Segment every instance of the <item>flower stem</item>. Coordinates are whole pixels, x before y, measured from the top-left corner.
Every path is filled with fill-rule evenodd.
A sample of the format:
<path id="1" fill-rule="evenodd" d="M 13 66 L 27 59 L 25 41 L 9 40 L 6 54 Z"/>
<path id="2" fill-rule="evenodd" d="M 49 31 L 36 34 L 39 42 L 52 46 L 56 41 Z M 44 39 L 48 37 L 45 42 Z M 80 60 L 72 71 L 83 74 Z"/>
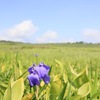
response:
<path id="1" fill-rule="evenodd" d="M 36 92 L 35 90 L 36 100 L 39 100 L 38 94 L 39 92 L 39 88 L 40 87 L 36 86 Z"/>
<path id="2" fill-rule="evenodd" d="M 31 85 L 30 87 L 30 94 L 31 92 Z"/>

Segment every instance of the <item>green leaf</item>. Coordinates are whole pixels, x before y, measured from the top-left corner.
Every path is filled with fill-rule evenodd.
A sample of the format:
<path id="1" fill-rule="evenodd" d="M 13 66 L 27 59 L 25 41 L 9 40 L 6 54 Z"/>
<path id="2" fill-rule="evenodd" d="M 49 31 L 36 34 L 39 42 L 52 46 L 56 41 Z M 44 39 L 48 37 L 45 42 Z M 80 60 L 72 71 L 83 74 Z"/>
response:
<path id="1" fill-rule="evenodd" d="M 82 97 L 81 96 L 77 95 L 72 97 L 68 100 L 84 100 L 80 98 Z"/>
<path id="2" fill-rule="evenodd" d="M 98 80 L 97 67 L 95 69 L 95 75 L 93 85 L 93 92 L 94 90 L 93 94 L 95 94 L 97 92 L 98 86 L 97 84 Z"/>
<path id="3" fill-rule="evenodd" d="M 91 90 L 90 83 L 88 82 L 84 84 L 78 89 L 78 95 L 82 96 L 83 97 L 87 96 L 90 92 Z"/>
<path id="4" fill-rule="evenodd" d="M 28 71 L 27 70 L 18 78 L 23 78 L 24 81 L 26 79 L 28 75 Z"/>
<path id="5" fill-rule="evenodd" d="M 56 99 L 60 93 L 61 92 L 62 84 L 61 80 L 60 80 L 58 76 L 57 78 L 57 74 L 54 79 L 53 83 L 51 83 L 50 92 L 50 100 L 56 100 Z"/>
<path id="6" fill-rule="evenodd" d="M 71 91 L 71 85 L 69 85 L 68 90 L 67 97 L 66 95 L 66 100 L 69 100 Z"/>
<path id="7" fill-rule="evenodd" d="M 0 100 L 3 100 L 3 96 L 4 95 L 0 94 Z"/>
<path id="8" fill-rule="evenodd" d="M 21 100 L 21 99 L 23 95 L 24 89 L 24 85 L 23 78 L 19 78 L 21 79 L 16 80 L 13 86 L 12 87 L 12 100 Z"/>
<path id="9" fill-rule="evenodd" d="M 6 89 L 8 85 L 3 83 L 0 85 L 0 87 L 3 91 L 4 90 Z"/>
<path id="10" fill-rule="evenodd" d="M 14 66 L 14 74 L 15 82 L 20 76 L 20 71 L 18 67 L 16 66 Z"/>
<path id="11" fill-rule="evenodd" d="M 69 77 L 68 79 L 69 83 L 74 87 L 77 87 L 74 81 L 72 81 Z"/>
<path id="12" fill-rule="evenodd" d="M 79 73 L 79 75 L 75 80 L 76 87 L 78 88 L 84 84 L 85 83 L 89 82 L 88 78 L 86 74 L 86 70 L 83 70 L 83 71 Z"/>
<path id="13" fill-rule="evenodd" d="M 11 94 L 12 96 L 11 88 L 11 84 L 9 82 L 9 85 L 5 92 L 3 100 L 11 100 Z"/>
<path id="14" fill-rule="evenodd" d="M 96 92 L 90 99 L 91 100 L 97 99 L 98 96 L 100 99 L 100 91 Z"/>
<path id="15" fill-rule="evenodd" d="M 63 71 L 64 66 L 63 65 L 60 61 L 55 59 L 55 62 L 60 66 L 61 70 L 62 74 L 64 70 Z"/>
<path id="16" fill-rule="evenodd" d="M 76 76 L 78 76 L 77 72 L 73 69 L 71 65 L 69 65 L 71 73 Z"/>
<path id="17" fill-rule="evenodd" d="M 64 83 L 67 83 L 68 79 L 67 74 L 63 73 L 63 77 Z"/>
<path id="18" fill-rule="evenodd" d="M 49 100 L 49 95 L 50 97 L 49 93 L 50 87 L 47 85 L 45 85 L 43 89 L 42 87 L 42 90 L 38 91 L 40 92 L 39 95 L 39 100 L 43 99 L 44 100 Z"/>
<path id="19" fill-rule="evenodd" d="M 58 96 L 60 93 L 61 89 L 59 84 L 57 83 L 53 83 L 51 84 L 50 93 L 50 100 L 55 100 Z"/>
<path id="20" fill-rule="evenodd" d="M 63 88 L 58 98 L 58 100 L 63 100 L 64 95 L 66 90 L 67 84 L 68 83 L 66 83 Z"/>
<path id="21" fill-rule="evenodd" d="M 52 65 L 50 68 L 49 75 L 51 75 Z"/>
<path id="22" fill-rule="evenodd" d="M 94 76 L 93 74 L 93 70 L 91 65 L 90 69 L 91 67 L 89 75 L 89 79 L 91 87 L 90 97 L 91 97 L 96 93 L 98 89 L 98 84 L 97 86 L 98 82 L 98 78 L 97 67 L 94 68 Z"/>

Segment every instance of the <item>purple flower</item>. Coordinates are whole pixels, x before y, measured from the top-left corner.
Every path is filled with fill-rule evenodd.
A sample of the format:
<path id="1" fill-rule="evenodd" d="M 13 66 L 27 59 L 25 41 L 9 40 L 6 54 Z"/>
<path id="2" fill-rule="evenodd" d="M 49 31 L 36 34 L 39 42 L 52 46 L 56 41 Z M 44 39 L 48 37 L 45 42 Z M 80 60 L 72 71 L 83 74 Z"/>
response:
<path id="1" fill-rule="evenodd" d="M 35 66 L 36 68 L 36 64 L 33 64 L 28 70 L 28 71 L 30 74 L 33 73 L 35 74 L 34 69 Z"/>
<path id="2" fill-rule="evenodd" d="M 35 57 L 38 57 L 40 55 L 38 54 L 34 54 Z"/>
<path id="3" fill-rule="evenodd" d="M 40 63 L 37 67 L 34 63 L 33 66 L 31 66 L 28 70 L 30 74 L 29 76 L 28 74 L 28 78 L 30 85 L 30 86 L 39 85 L 40 84 L 40 80 L 42 80 L 46 83 L 44 84 L 48 84 L 50 81 L 50 76 L 48 74 L 50 70 L 50 67 L 44 64 L 45 63 Z"/>
<path id="4" fill-rule="evenodd" d="M 41 63 L 36 67 L 34 68 L 35 70 L 39 76 L 40 80 L 43 80 L 46 84 L 49 83 L 50 79 L 49 75 L 48 77 L 48 72 L 50 71 L 50 67 L 42 63 Z"/>
<path id="5" fill-rule="evenodd" d="M 46 83 L 44 84 L 48 84 L 50 81 L 50 76 L 49 75 L 45 75 L 43 78 L 43 81 Z"/>
<path id="6" fill-rule="evenodd" d="M 37 74 L 32 74 L 32 72 L 29 76 L 28 74 L 28 79 L 31 87 L 37 85 L 39 85 L 40 84 L 39 77 Z"/>

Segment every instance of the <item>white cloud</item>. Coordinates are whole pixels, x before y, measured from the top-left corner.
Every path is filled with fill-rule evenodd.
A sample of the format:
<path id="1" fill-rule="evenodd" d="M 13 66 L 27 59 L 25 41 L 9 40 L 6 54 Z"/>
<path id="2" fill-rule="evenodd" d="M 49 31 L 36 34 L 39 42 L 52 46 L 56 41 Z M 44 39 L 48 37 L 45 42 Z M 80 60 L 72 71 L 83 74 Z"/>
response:
<path id="1" fill-rule="evenodd" d="M 46 38 L 55 39 L 57 36 L 57 32 L 53 31 L 49 31 L 51 30 L 47 31 L 48 32 L 44 33 L 44 38 Z"/>
<path id="2" fill-rule="evenodd" d="M 35 40 L 39 43 L 43 43 L 47 42 L 47 39 L 42 37 L 40 39 L 40 37 Z"/>
<path id="3" fill-rule="evenodd" d="M 15 37 L 17 38 L 10 38 L 6 36 L 0 36 L 0 40 L 4 40 L 15 41 L 25 42 L 24 39 L 19 38 Z"/>
<path id="4" fill-rule="evenodd" d="M 1 40 L 6 40 L 19 41 L 24 41 L 25 38 L 27 38 L 31 36 L 36 32 L 38 28 L 35 26 L 33 24 L 31 20 L 27 20 L 22 22 L 18 24 L 17 24 L 14 26 L 8 29 L 6 29 L 2 32 L 1 33 L 3 34 L 0 34 L 0 40 L 3 39 Z"/>
<path id="5" fill-rule="evenodd" d="M 85 38 L 90 39 L 93 41 L 98 42 L 100 42 L 100 30 L 92 29 L 86 29 L 84 30 L 83 31 L 83 36 L 84 34 Z"/>
<path id="6" fill-rule="evenodd" d="M 66 38 L 68 39 L 63 39 L 63 40 L 59 42 L 64 43 L 69 43 L 67 42 L 72 43 L 77 42 L 72 38 Z"/>
<path id="7" fill-rule="evenodd" d="M 45 32 L 42 37 L 38 37 L 36 40 L 37 42 L 42 43 L 50 42 L 57 38 L 57 32 L 49 30 L 50 31 Z"/>

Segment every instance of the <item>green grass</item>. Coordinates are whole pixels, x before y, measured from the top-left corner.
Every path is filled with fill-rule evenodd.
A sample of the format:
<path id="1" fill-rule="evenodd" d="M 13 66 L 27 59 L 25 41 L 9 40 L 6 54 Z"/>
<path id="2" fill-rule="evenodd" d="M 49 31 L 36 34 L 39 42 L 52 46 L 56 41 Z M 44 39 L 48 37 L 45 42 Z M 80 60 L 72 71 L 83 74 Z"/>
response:
<path id="1" fill-rule="evenodd" d="M 54 98 L 62 98 L 65 100 L 70 100 L 68 99 L 74 100 L 74 98 L 78 98 L 77 100 L 81 100 L 80 98 L 83 98 L 83 100 L 88 100 L 88 98 L 96 98 L 95 100 L 99 98 L 100 100 L 100 98 L 98 95 L 100 91 L 100 44 L 74 44 L 76 43 L 70 44 L 64 44 L 66 43 L 58 44 L 32 44 L 26 43 L 28 44 L 23 43 L 5 42 L 0 42 L 0 87 L 0 100 L 3 100 L 3 97 L 5 93 L 5 91 L 8 87 L 10 88 L 9 83 L 10 85 L 10 80 L 16 81 L 16 84 L 21 80 L 17 81 L 15 80 L 17 80 L 21 77 L 25 78 L 24 82 L 24 86 L 25 86 L 24 92 L 23 96 L 28 96 L 28 95 L 30 92 L 30 90 L 27 79 L 27 73 L 23 74 L 30 66 L 34 63 L 38 64 L 39 62 L 43 62 L 48 65 L 53 67 L 52 68 L 51 75 L 50 74 L 51 78 L 50 89 L 48 86 L 43 90 L 50 91 L 51 95 L 53 92 L 52 92 L 57 86 L 58 88 L 60 93 L 57 92 L 56 97 L 53 95 Z M 74 85 L 72 84 L 77 84 L 78 86 L 77 82 L 75 83 L 75 77 L 78 80 L 85 77 L 86 78 L 88 77 L 87 81 L 89 82 L 89 86 L 91 87 L 91 92 L 90 90 L 86 93 L 90 93 L 84 97 L 80 97 L 80 94 L 82 93 L 76 92 L 81 90 L 81 88 L 78 90 L 78 88 L 72 86 Z M 88 67 L 88 75 L 84 76 L 86 74 L 84 73 L 78 77 L 74 75 L 73 74 L 71 71 L 69 66 L 71 66 L 76 73 L 79 73 L 87 67 Z M 54 80 L 56 76 L 58 80 L 56 81 L 62 86 L 61 90 Z M 50 98 L 45 96 L 45 95 L 49 95 L 49 92 L 48 92 L 43 95 L 40 93 L 42 95 L 41 98 L 49 98 L 50 100 L 51 96 Z M 84 84 L 84 86 L 83 85 L 82 89 L 85 87 L 88 87 L 88 83 L 85 84 L 85 80 L 82 84 Z M 68 81 L 68 80 L 69 77 L 74 82 Z M 55 62 L 55 58 L 56 59 L 61 62 Z M 63 73 L 61 69 L 63 63 Z M 35 56 L 35 54 L 38 54 L 38 57 Z M 66 89 L 63 88 L 66 87 Z M 96 87 L 95 88 L 95 89 L 92 88 Z M 61 81 L 61 85 L 60 83 Z"/>

